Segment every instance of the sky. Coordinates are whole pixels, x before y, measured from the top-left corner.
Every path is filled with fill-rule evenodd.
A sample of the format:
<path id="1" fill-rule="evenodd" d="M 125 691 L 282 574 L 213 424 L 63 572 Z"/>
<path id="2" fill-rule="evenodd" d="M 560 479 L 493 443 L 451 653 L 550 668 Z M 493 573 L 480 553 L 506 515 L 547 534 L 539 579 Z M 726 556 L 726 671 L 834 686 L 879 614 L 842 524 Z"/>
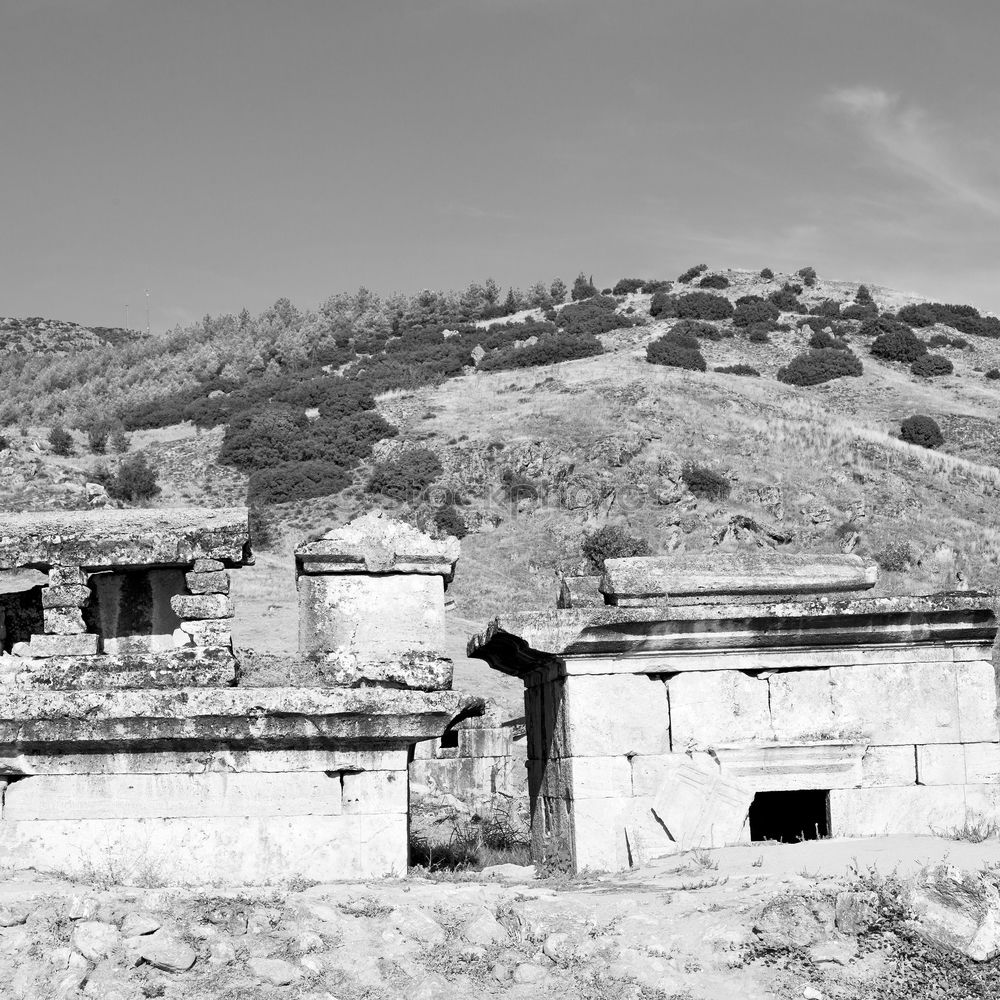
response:
<path id="1" fill-rule="evenodd" d="M 36 315 L 101 325 L 144 324 L 147 288 L 154 331 L 247 306 L 254 314 L 284 295 L 304 309 L 361 284 L 382 292 L 461 287 L 492 275 L 505 288 L 585 272 L 601 286 L 624 276 L 672 278 L 691 265 L 789 270 L 812 264 L 822 276 L 870 282 L 1000 312 L 1000 78 L 996 58 L 1000 3 L 984 0 L 492 0 L 0 0 L 0 315 Z"/>

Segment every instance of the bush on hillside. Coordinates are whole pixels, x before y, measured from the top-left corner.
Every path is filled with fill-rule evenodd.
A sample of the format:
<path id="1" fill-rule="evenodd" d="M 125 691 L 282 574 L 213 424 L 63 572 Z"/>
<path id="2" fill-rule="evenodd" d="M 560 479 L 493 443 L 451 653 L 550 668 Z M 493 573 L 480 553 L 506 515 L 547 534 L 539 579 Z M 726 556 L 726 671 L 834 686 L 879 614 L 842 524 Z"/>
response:
<path id="1" fill-rule="evenodd" d="M 641 292 L 648 294 L 654 294 L 661 291 L 669 292 L 673 286 L 673 282 L 668 280 L 653 279 L 645 282 L 642 287 Z"/>
<path id="2" fill-rule="evenodd" d="M 856 303 L 842 308 L 840 314 L 842 319 L 859 320 L 863 322 L 873 320 L 878 317 L 878 312 L 877 308 L 874 304 L 868 305 L 862 305 Z"/>
<path id="3" fill-rule="evenodd" d="M 887 572 L 906 572 L 912 568 L 913 556 L 909 541 L 891 541 L 874 553 L 875 561 L 881 569 Z"/>
<path id="4" fill-rule="evenodd" d="M 928 378 L 953 374 L 954 370 L 953 363 L 947 358 L 941 355 L 925 354 L 914 361 L 911 366 L 911 372 L 918 376 Z"/>
<path id="5" fill-rule="evenodd" d="M 987 370 L 985 374 L 985 378 L 989 380 L 1000 380 L 1000 368 L 992 368 Z"/>
<path id="6" fill-rule="evenodd" d="M 708 270 L 707 264 L 700 264 L 690 268 L 681 274 L 677 279 L 678 283 L 687 284 Z"/>
<path id="7" fill-rule="evenodd" d="M 604 573 L 606 559 L 613 558 L 624 558 L 649 555 L 651 551 L 648 541 L 640 537 L 630 535 L 623 527 L 616 525 L 607 525 L 592 532 L 584 533 L 581 543 L 581 548 L 584 556 L 598 572 Z"/>
<path id="8" fill-rule="evenodd" d="M 107 449 L 108 442 L 112 429 L 112 423 L 104 418 L 94 418 L 87 422 L 85 429 L 87 436 L 89 450 L 94 454 L 104 454 Z"/>
<path id="9" fill-rule="evenodd" d="M 850 348 L 848 343 L 842 339 L 836 338 L 826 331 L 815 331 L 811 336 L 809 342 L 809 347 L 813 349 L 849 350 Z"/>
<path id="10" fill-rule="evenodd" d="M 768 300 L 778 307 L 781 311 L 799 313 L 804 311 L 804 307 L 797 297 L 794 287 L 786 283 L 782 288 L 769 294 Z"/>
<path id="11" fill-rule="evenodd" d="M 270 549 L 278 539 L 278 535 L 274 519 L 265 507 L 258 504 L 252 504 L 248 510 L 248 523 L 251 546 L 255 552 Z"/>
<path id="12" fill-rule="evenodd" d="M 365 486 L 366 492 L 380 495 L 401 501 L 413 501 L 422 495 L 426 488 L 438 479 L 443 473 L 443 468 L 437 456 L 431 450 L 420 448 L 403 452 L 394 458 L 375 465 Z"/>
<path id="13" fill-rule="evenodd" d="M 603 345 L 592 335 L 577 335 L 561 332 L 541 337 L 536 344 L 517 348 L 511 347 L 488 354 L 480 362 L 478 368 L 485 371 L 506 370 L 545 365 L 599 355 L 603 352 Z M 619 322 L 619 326 L 627 324 Z"/>
<path id="14" fill-rule="evenodd" d="M 650 317 L 665 319 L 677 316 L 677 297 L 668 293 L 670 291 L 665 289 L 656 291 L 652 297 L 650 307 Z"/>
<path id="15" fill-rule="evenodd" d="M 678 340 L 683 337 L 700 338 L 715 341 L 734 337 L 734 331 L 730 328 L 722 328 L 716 324 L 699 320 L 684 319 L 676 323 L 669 332 L 672 339 Z"/>
<path id="16" fill-rule="evenodd" d="M 854 298 L 854 302 L 860 306 L 871 306 L 875 305 L 873 298 L 867 286 L 861 283 L 857 289 Z"/>
<path id="17" fill-rule="evenodd" d="M 464 520 L 453 504 L 449 503 L 437 509 L 434 515 L 434 522 L 437 529 L 440 534 L 462 539 L 468 534 L 468 528 Z"/>
<path id="18" fill-rule="evenodd" d="M 598 335 L 617 329 L 634 325 L 634 320 L 616 313 L 617 302 L 611 297 L 600 296 L 566 306 L 559 314 L 557 322 L 567 333 L 575 335 Z"/>
<path id="19" fill-rule="evenodd" d="M 906 306 L 900 309 L 898 315 L 900 319 L 918 327 L 928 326 L 937 323 L 951 327 L 966 335 L 993 338 L 1000 338 L 1000 320 L 996 317 L 983 317 L 974 306 L 931 302 Z"/>
<path id="20" fill-rule="evenodd" d="M 719 274 L 709 274 L 702 277 L 698 282 L 698 286 L 702 288 L 723 289 L 730 287 L 730 281 L 725 275 Z"/>
<path id="21" fill-rule="evenodd" d="M 774 274 L 773 270 L 768 267 L 766 267 L 761 270 L 760 274 L 760 278 L 767 281 L 770 281 L 774 279 Z"/>
<path id="22" fill-rule="evenodd" d="M 731 494 L 731 483 L 727 478 L 708 467 L 693 463 L 686 463 L 682 469 L 682 479 L 694 495 L 705 499 L 716 501 L 725 500 Z"/>
<path id="23" fill-rule="evenodd" d="M 746 328 L 747 340 L 752 343 L 770 343 L 770 338 L 769 333 L 772 328 L 770 324 L 766 323 L 754 323 Z"/>
<path id="24" fill-rule="evenodd" d="M 587 278 L 581 271 L 574 281 L 571 293 L 571 297 L 573 301 L 580 301 L 594 296 L 598 294 L 598 290 L 593 283 L 593 277 Z"/>
<path id="25" fill-rule="evenodd" d="M 779 319 L 780 309 L 773 303 L 757 297 L 746 296 L 738 300 L 733 316 L 733 325 L 739 327 L 748 327 L 756 323 L 772 324 Z"/>
<path id="26" fill-rule="evenodd" d="M 817 281 L 817 274 L 814 268 L 810 266 L 806 266 L 796 272 L 798 277 L 800 277 L 806 287 L 814 287 Z"/>
<path id="27" fill-rule="evenodd" d="M 96 480 L 102 484 L 112 499 L 132 503 L 140 503 L 150 500 L 161 492 L 155 471 L 148 462 L 144 454 L 140 452 L 124 458 L 113 473 L 106 470 L 98 470 Z"/>
<path id="28" fill-rule="evenodd" d="M 723 320 L 733 317 L 734 309 L 732 303 L 726 298 L 706 292 L 692 292 L 681 296 L 677 300 L 677 315 L 682 318 L 710 320 Z"/>
<path id="29" fill-rule="evenodd" d="M 130 439 L 124 428 L 118 423 L 114 428 L 109 439 L 109 444 L 113 452 L 117 454 L 122 454 L 128 451 L 130 446 Z"/>
<path id="30" fill-rule="evenodd" d="M 832 299 L 826 299 L 809 309 L 809 315 L 818 316 L 835 319 L 840 317 L 840 311 L 841 307 L 839 301 Z"/>
<path id="31" fill-rule="evenodd" d="M 646 283 L 646 279 L 632 278 L 622 278 L 617 281 L 612 290 L 613 295 L 624 295 L 642 290 Z"/>
<path id="32" fill-rule="evenodd" d="M 949 347 L 955 349 L 969 349 L 969 342 L 962 337 L 950 337 L 944 334 L 937 333 L 931 336 L 927 342 L 929 347 L 939 348 L 940 347 Z"/>
<path id="33" fill-rule="evenodd" d="M 329 461 L 316 460 L 304 462 L 288 462 L 254 472 L 250 477 L 248 485 L 248 500 L 250 505 L 273 504 L 302 500 L 338 493 L 350 484 L 350 478 L 343 466 Z"/>
<path id="34" fill-rule="evenodd" d="M 927 353 L 927 345 L 916 336 L 910 328 L 898 327 L 892 330 L 879 334 L 872 343 L 870 349 L 871 354 L 884 360 L 911 363 L 921 356 Z"/>
<path id="35" fill-rule="evenodd" d="M 714 371 L 718 373 L 729 374 L 741 376 L 757 377 L 761 376 L 759 370 L 751 366 L 741 363 L 728 366 L 715 367 Z"/>
<path id="36" fill-rule="evenodd" d="M 500 484 L 506 500 L 515 506 L 522 500 L 538 500 L 540 493 L 539 486 L 534 481 L 513 469 L 505 467 L 500 476 Z"/>
<path id="37" fill-rule="evenodd" d="M 801 386 L 812 386 L 843 377 L 854 377 L 862 375 L 863 369 L 861 362 L 850 350 L 820 349 L 807 351 L 794 357 L 789 363 L 778 370 L 777 377 L 779 381 L 789 384 Z"/>
<path id="38" fill-rule="evenodd" d="M 944 443 L 944 438 L 938 425 L 931 417 L 924 415 L 913 415 L 903 420 L 900 429 L 900 437 L 903 441 L 929 449 L 937 448 Z"/>
<path id="39" fill-rule="evenodd" d="M 58 456 L 65 457 L 72 455 L 74 450 L 74 443 L 71 435 L 62 425 L 57 425 L 52 428 L 48 437 L 48 442 L 54 454 Z"/>
<path id="40" fill-rule="evenodd" d="M 653 364 L 695 371 L 706 371 L 707 367 L 705 360 L 699 349 L 697 338 L 688 334 L 675 335 L 672 331 L 649 343 L 647 347 L 647 361 Z"/>

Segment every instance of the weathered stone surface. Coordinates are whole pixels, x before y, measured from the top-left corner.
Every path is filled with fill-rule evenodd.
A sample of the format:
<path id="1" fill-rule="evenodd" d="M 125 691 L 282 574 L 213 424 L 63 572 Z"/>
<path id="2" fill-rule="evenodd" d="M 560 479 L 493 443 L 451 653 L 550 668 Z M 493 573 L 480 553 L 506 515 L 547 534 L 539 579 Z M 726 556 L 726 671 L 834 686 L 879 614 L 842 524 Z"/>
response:
<path id="1" fill-rule="evenodd" d="M 190 637 L 196 647 L 221 647 L 229 649 L 232 645 L 231 619 L 222 618 L 180 622 L 179 630 Z"/>
<path id="2" fill-rule="evenodd" d="M 852 555 L 805 555 L 778 553 L 762 549 L 750 551 L 611 559 L 606 560 L 601 589 L 611 603 L 621 606 L 627 602 L 645 603 L 652 600 L 669 599 L 670 595 L 686 596 L 695 595 L 708 596 L 742 594 L 789 594 L 870 589 L 877 582 L 877 566 Z"/>
<path id="3" fill-rule="evenodd" d="M 506 927 L 499 923 L 492 912 L 484 910 L 469 920 L 462 930 L 461 936 L 465 941 L 486 946 L 505 943 L 509 940 L 509 934 Z"/>
<path id="4" fill-rule="evenodd" d="M 916 766 L 916 747 L 911 745 L 897 746 L 870 746 L 865 750 L 862 760 L 862 785 L 868 787 L 915 785 L 917 781 Z"/>
<path id="5" fill-rule="evenodd" d="M 50 566 L 48 574 L 48 582 L 50 587 L 79 586 L 87 584 L 87 574 L 78 566 Z"/>
<path id="6" fill-rule="evenodd" d="M 294 550 L 298 573 L 336 573 L 345 574 L 386 573 L 432 574 L 451 579 L 461 548 L 456 538 L 436 540 L 409 525 L 391 518 L 380 511 L 373 511 L 355 519 L 345 526 L 329 531 L 319 539 L 302 543 Z"/>
<path id="7" fill-rule="evenodd" d="M 388 925 L 398 930 L 407 938 L 429 944 L 436 944 L 443 943 L 447 936 L 442 926 L 435 920 L 420 909 L 409 907 L 405 909 L 396 908 L 388 914 Z"/>
<path id="8" fill-rule="evenodd" d="M 942 835 L 961 827 L 971 815 L 1000 821 L 1000 803 L 995 785 L 954 785 L 916 786 L 888 787 L 831 790 L 829 794 L 831 829 L 832 836 L 857 837 L 884 836 L 909 834 L 922 835 Z"/>
<path id="9" fill-rule="evenodd" d="M 161 925 L 160 919 L 149 913 L 142 911 L 134 911 L 127 914 L 123 920 L 120 929 L 123 936 L 127 938 L 148 935 L 158 930 Z"/>
<path id="10" fill-rule="evenodd" d="M 317 655 L 256 653 L 248 650 L 238 650 L 241 685 L 252 686 L 362 687 L 375 686 L 421 690 L 448 690 L 451 686 L 454 667 L 451 660 L 431 652 L 408 652 L 389 659 L 367 661 L 361 656 L 341 652 Z"/>
<path id="11" fill-rule="evenodd" d="M 848 742 L 831 741 L 790 746 L 775 745 L 715 750 L 722 767 L 722 777 L 739 782 L 756 792 L 792 790 L 807 788 L 850 788 L 862 784 L 862 756 L 866 746 Z"/>
<path id="12" fill-rule="evenodd" d="M 92 656 L 97 654 L 99 637 L 95 634 L 86 633 L 75 635 L 32 635 L 26 652 L 27 656 L 40 658 L 62 656 Z"/>
<path id="13" fill-rule="evenodd" d="M 964 783 L 975 784 L 1000 783 L 1000 743 L 967 743 L 962 744 L 937 744 L 916 746 L 916 759 L 917 779 L 920 785 L 944 785 Z"/>
<path id="14" fill-rule="evenodd" d="M 142 960 L 160 970 L 173 973 L 185 972 L 195 964 L 198 955 L 191 947 L 178 937 L 163 930 L 158 930 L 139 938 L 137 951 Z"/>
<path id="15" fill-rule="evenodd" d="M 214 572 L 188 572 L 185 577 L 187 587 L 191 594 L 197 595 L 206 594 L 228 594 L 230 589 L 230 577 L 227 571 L 216 571 Z"/>
<path id="16" fill-rule="evenodd" d="M 87 569 L 157 565 L 186 565 L 201 557 L 236 565 L 250 561 L 247 508 L 215 509 L 144 509 L 75 511 L 38 511 L 0 514 L 0 569 L 24 567 L 78 566 Z"/>
<path id="17" fill-rule="evenodd" d="M 47 634 L 72 635 L 86 633 L 86 628 L 80 608 L 59 607 L 59 608 L 46 608 L 43 613 L 44 628 Z"/>
<path id="18" fill-rule="evenodd" d="M 406 773 L 396 771 L 366 771 L 357 773 L 345 772 L 340 775 L 342 809 L 344 814 L 350 815 L 371 814 L 406 814 L 408 810 L 408 782 Z"/>
<path id="19" fill-rule="evenodd" d="M 221 561 L 213 559 L 199 558 L 194 560 L 193 573 L 208 573 L 221 571 L 225 569 L 225 564 Z"/>
<path id="20" fill-rule="evenodd" d="M 66 585 L 64 586 L 50 586 L 42 589 L 41 594 L 43 608 L 79 608 L 85 606 L 91 598 L 91 589 L 85 585 Z"/>
<path id="21" fill-rule="evenodd" d="M 766 947 L 778 949 L 785 948 L 805 948 L 815 944 L 827 937 L 832 929 L 834 915 L 831 906 L 819 901 L 813 901 L 796 895 L 777 897 L 765 903 L 752 929 Z"/>
<path id="22" fill-rule="evenodd" d="M 966 872 L 950 864 L 941 864 L 923 869 L 915 879 L 907 895 L 907 902 L 913 915 L 913 925 L 921 936 L 939 945 L 959 951 L 976 961 L 985 961 L 1000 955 L 1000 894 L 995 883 L 982 875 Z"/>
<path id="23" fill-rule="evenodd" d="M 582 576 L 580 577 L 563 577 L 561 581 L 559 595 L 557 599 L 557 608 L 599 607 L 605 604 L 604 596 L 599 589 L 601 580 L 601 576 Z"/>
<path id="24" fill-rule="evenodd" d="M 378 576 L 329 575 L 323 576 L 300 576 L 298 582 L 299 622 L 299 651 L 304 654 L 331 652 L 361 660 L 387 661 L 406 653 L 439 653 L 445 645 L 444 595 L 441 576 L 393 574 Z"/>
<path id="25" fill-rule="evenodd" d="M 222 619 L 229 619 L 233 617 L 235 611 L 232 600 L 228 596 L 217 594 L 204 594 L 202 595 L 176 595 L 171 598 L 170 605 L 174 612 L 183 620 Z"/>
<path id="26" fill-rule="evenodd" d="M 258 980 L 274 986 L 287 986 L 301 978 L 302 972 L 289 962 L 280 959 L 256 957 L 249 959 L 247 966 L 249 970 Z"/>
<path id="27" fill-rule="evenodd" d="M 669 750 L 670 738 L 666 687 L 661 681 L 640 675 L 592 676 L 574 677 L 567 682 L 566 695 L 569 710 L 566 714 L 566 747 L 561 753 L 565 756 L 600 756 L 622 754 L 662 753 Z"/>
<path id="28" fill-rule="evenodd" d="M 74 926 L 70 941 L 73 948 L 91 962 L 97 963 L 109 955 L 117 948 L 121 941 L 121 935 L 118 929 L 112 924 L 100 921 L 81 921 Z"/>
<path id="29" fill-rule="evenodd" d="M 690 742 L 711 746 L 748 741 L 756 742 L 772 738 L 768 681 L 736 671 L 714 671 L 710 672 L 686 672 L 670 678 L 666 685 L 669 697 L 671 734 L 674 745 L 684 747 Z"/>
<path id="30" fill-rule="evenodd" d="M 879 914 L 877 894 L 871 891 L 842 891 L 837 894 L 835 902 L 835 920 L 837 929 L 843 934 L 856 935 L 866 932 L 877 921 Z"/>

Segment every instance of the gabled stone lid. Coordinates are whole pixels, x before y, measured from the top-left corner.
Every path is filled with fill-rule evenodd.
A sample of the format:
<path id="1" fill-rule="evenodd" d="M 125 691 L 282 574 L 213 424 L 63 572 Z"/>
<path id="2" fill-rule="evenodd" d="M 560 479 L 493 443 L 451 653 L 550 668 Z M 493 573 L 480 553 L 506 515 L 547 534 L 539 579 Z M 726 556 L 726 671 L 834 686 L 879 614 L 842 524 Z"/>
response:
<path id="1" fill-rule="evenodd" d="M 459 541 L 454 538 L 436 540 L 408 524 L 388 517 L 379 509 L 356 518 L 343 527 L 332 529 L 319 538 L 301 543 L 294 551 L 297 574 L 421 574 L 442 576 L 449 582 L 453 576 L 460 551 Z"/>
<path id="2" fill-rule="evenodd" d="M 759 550 L 751 552 L 736 552 L 607 559 L 600 589 L 609 604 L 620 606 L 637 606 L 695 599 L 701 601 L 750 596 L 839 593 L 866 590 L 876 585 L 878 568 L 855 555 L 827 554 L 788 554 Z"/>

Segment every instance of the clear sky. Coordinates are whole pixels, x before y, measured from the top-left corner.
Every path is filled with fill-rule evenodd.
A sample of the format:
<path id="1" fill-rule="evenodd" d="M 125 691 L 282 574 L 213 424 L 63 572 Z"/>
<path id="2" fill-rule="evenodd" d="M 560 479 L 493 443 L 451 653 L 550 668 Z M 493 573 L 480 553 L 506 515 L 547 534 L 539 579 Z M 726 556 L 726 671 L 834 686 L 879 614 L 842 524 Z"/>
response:
<path id="1" fill-rule="evenodd" d="M 254 313 L 283 294 L 305 308 L 362 283 L 380 291 L 457 288 L 492 275 L 505 287 L 585 271 L 603 285 L 623 276 L 673 277 L 688 266 L 796 269 L 809 263 L 831 278 L 862 279 L 999 311 L 1000 191 L 1000 2 L 978 0 L 297 0 L 0 0 L 0 315 L 38 315 L 119 326 L 126 301 L 137 326 L 149 286 L 154 330 L 247 305 Z"/>

